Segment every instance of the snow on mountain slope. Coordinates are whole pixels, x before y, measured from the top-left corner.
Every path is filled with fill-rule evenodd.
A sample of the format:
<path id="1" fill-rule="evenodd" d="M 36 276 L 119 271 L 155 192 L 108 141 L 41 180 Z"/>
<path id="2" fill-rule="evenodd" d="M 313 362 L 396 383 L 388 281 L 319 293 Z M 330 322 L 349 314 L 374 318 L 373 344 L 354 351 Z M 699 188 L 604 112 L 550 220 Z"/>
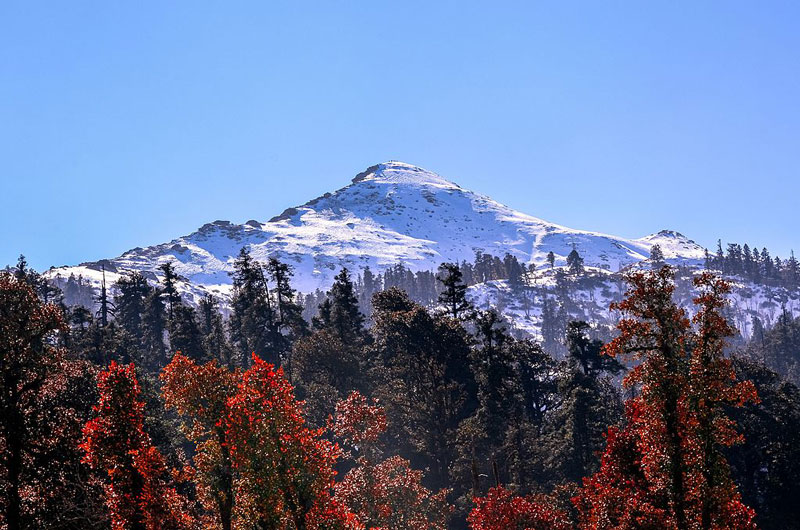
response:
<path id="1" fill-rule="evenodd" d="M 153 280 L 160 276 L 159 265 L 173 260 L 177 272 L 187 280 L 186 293 L 190 298 L 207 291 L 225 297 L 230 291 L 233 260 L 243 246 L 247 246 L 256 260 L 273 256 L 292 265 L 295 271 L 294 286 L 304 292 L 327 288 L 340 267 L 345 266 L 356 272 L 366 266 L 378 271 L 401 262 L 414 271 L 436 269 L 442 261 L 472 260 L 477 251 L 499 256 L 510 252 L 522 262 L 545 265 L 547 253 L 553 251 L 557 264 L 563 264 L 570 251 L 576 249 L 588 265 L 614 271 L 647 258 L 653 245 L 658 244 L 669 262 L 699 264 L 704 256 L 704 249 L 681 234 L 667 230 L 634 240 L 594 232 L 570 229 L 518 212 L 485 196 L 465 189 L 434 173 L 406 163 L 391 161 L 371 167 L 356 176 L 350 185 L 285 211 L 267 222 L 249 221 L 241 225 L 221 220 L 207 224 L 192 234 L 155 246 L 133 249 L 116 258 L 101 261 L 108 272 L 107 281 L 113 282 L 120 272 L 139 270 Z M 51 278 L 83 275 L 85 279 L 97 284 L 101 262 L 90 262 L 77 267 L 52 268 L 47 274 Z"/>

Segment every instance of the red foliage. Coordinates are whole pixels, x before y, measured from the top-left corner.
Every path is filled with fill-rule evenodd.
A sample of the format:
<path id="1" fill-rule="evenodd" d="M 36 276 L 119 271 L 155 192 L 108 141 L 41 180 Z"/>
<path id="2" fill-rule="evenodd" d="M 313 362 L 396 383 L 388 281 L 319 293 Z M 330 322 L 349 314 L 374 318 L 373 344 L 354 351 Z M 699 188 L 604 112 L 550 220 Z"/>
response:
<path id="1" fill-rule="evenodd" d="M 486 497 L 475 499 L 475 507 L 467 519 L 472 530 L 569 530 L 571 526 L 566 514 L 555 507 L 553 502 L 546 496 L 531 496 L 523 497 L 515 496 L 508 490 L 501 487 L 491 488 Z"/>
<path id="2" fill-rule="evenodd" d="M 448 520 L 453 509 L 447 501 L 447 489 L 434 494 L 422 485 L 423 472 L 412 469 L 408 461 L 398 456 L 377 462 L 379 451 L 377 445 L 380 435 L 388 428 L 384 409 L 375 403 L 370 404 L 364 396 L 354 391 L 348 398 L 338 403 L 332 429 L 336 435 L 358 450 L 357 464 L 336 487 L 335 497 L 357 515 L 359 520 L 371 529 L 398 530 L 446 530 Z"/>
<path id="3" fill-rule="evenodd" d="M 366 444 L 376 444 L 379 437 L 387 428 L 387 421 L 384 409 L 376 404 L 370 405 L 366 397 L 358 392 L 352 392 L 346 399 L 337 403 L 332 429 L 335 436 L 342 439 L 351 444 L 359 446 Z"/>
<path id="4" fill-rule="evenodd" d="M 581 527 L 587 529 L 755 529 L 754 512 L 743 505 L 729 474 L 729 467 L 719 448 L 735 443 L 740 438 L 724 412 L 723 405 L 739 406 L 746 401 L 756 399 L 754 388 L 750 383 L 735 384 L 730 362 L 723 357 L 724 340 L 731 334 L 731 328 L 719 311 L 724 306 L 729 287 L 725 282 L 707 273 L 694 279 L 701 293 L 695 301 L 699 309 L 693 320 L 697 328 L 693 329 L 684 311 L 672 301 L 672 269 L 665 267 L 656 272 L 637 272 L 629 275 L 630 288 L 624 301 L 611 306 L 626 314 L 618 326 L 621 335 L 606 346 L 606 353 L 613 356 L 631 355 L 642 362 L 626 376 L 625 386 L 638 388 L 638 395 L 626 404 L 625 426 L 621 429 L 610 429 L 600 471 L 586 480 L 583 493 L 576 503 L 582 515 Z"/>
<path id="5" fill-rule="evenodd" d="M 227 443 L 226 419 L 228 412 L 228 401 L 236 389 L 236 378 L 240 375 L 218 365 L 215 361 L 200 365 L 178 352 L 162 372 L 161 378 L 164 383 L 162 393 L 167 406 L 189 420 L 185 425 L 188 438 L 195 443 L 194 463 L 196 470 L 194 477 L 200 500 L 211 520 L 207 525 L 216 528 L 218 524 L 224 530 L 229 530 L 233 527 L 234 489 L 234 479 L 230 453 Z"/>
<path id="6" fill-rule="evenodd" d="M 139 399 L 140 391 L 132 364 L 125 367 L 112 362 L 108 369 L 100 373 L 98 378 L 99 402 L 94 408 L 96 416 L 84 426 L 84 441 L 80 446 L 86 452 L 85 461 L 94 469 L 103 471 L 107 474 L 106 499 L 114 530 L 151 530 L 185 529 L 193 527 L 193 520 L 187 510 L 185 501 L 169 484 L 169 477 L 161 454 L 153 447 L 148 435 L 143 430 L 143 404 Z"/>
<path id="7" fill-rule="evenodd" d="M 239 476 L 236 486 L 237 508 L 246 521 L 268 528 L 360 528 L 353 516 L 334 503 L 331 495 L 335 475 L 334 466 L 340 454 L 339 447 L 321 438 L 319 432 L 308 428 L 302 415 L 300 404 L 295 401 L 292 387 L 285 378 L 281 369 L 277 370 L 254 355 L 252 367 L 244 373 L 235 393 L 228 401 L 228 414 L 226 418 L 226 434 L 234 468 Z"/>

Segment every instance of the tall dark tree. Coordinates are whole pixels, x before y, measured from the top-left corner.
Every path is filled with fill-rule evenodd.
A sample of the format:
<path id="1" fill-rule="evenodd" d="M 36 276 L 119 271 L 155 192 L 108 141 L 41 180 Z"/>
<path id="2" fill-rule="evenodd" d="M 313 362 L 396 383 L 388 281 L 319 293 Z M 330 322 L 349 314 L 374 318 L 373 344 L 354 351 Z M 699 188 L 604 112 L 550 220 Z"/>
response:
<path id="1" fill-rule="evenodd" d="M 172 262 L 167 262 L 160 265 L 159 268 L 162 271 L 163 275 L 161 282 L 163 286 L 163 293 L 167 301 L 167 316 L 168 322 L 172 320 L 174 308 L 181 302 L 180 296 L 177 290 L 177 283 L 179 278 L 174 269 Z"/>
<path id="2" fill-rule="evenodd" d="M 569 358 L 574 360 L 580 367 L 583 373 L 590 377 L 596 377 L 603 372 L 615 375 L 619 374 L 624 368 L 617 359 L 603 353 L 603 342 L 596 339 L 591 339 L 588 335 L 591 328 L 589 324 L 583 321 L 572 321 L 567 324 L 566 339 Z"/>
<path id="3" fill-rule="evenodd" d="M 584 269 L 584 260 L 577 251 L 574 247 L 573 249 L 568 255 L 566 261 L 568 266 L 571 273 L 575 275 L 579 275 L 583 273 Z"/>
<path id="4" fill-rule="evenodd" d="M 650 250 L 650 260 L 652 268 L 659 268 L 664 265 L 665 258 L 663 252 L 659 244 L 654 244 Z"/>
<path id="5" fill-rule="evenodd" d="M 239 255 L 234 263 L 233 282 L 233 296 L 231 302 L 231 313 L 229 323 L 231 334 L 231 339 L 239 357 L 243 359 L 248 364 L 253 353 L 260 354 L 273 364 L 279 364 L 281 359 L 274 356 L 269 356 L 267 350 L 271 340 L 274 336 L 274 312 L 271 304 L 265 276 L 261 265 L 252 258 L 247 248 L 242 248 Z"/>
<path id="6" fill-rule="evenodd" d="M 464 283 L 462 273 L 459 267 L 456 263 L 444 263 L 439 266 L 439 273 L 436 279 L 442 284 L 443 289 L 439 296 L 438 301 L 443 307 L 447 314 L 457 321 L 471 316 L 474 309 L 471 303 L 467 300 L 466 295 L 467 287 Z"/>
<path id="7" fill-rule="evenodd" d="M 148 294 L 144 300 L 141 321 L 143 367 L 152 372 L 156 372 L 165 366 L 167 362 L 164 334 L 167 326 L 165 306 L 160 289 L 154 288 Z"/>
<path id="8" fill-rule="evenodd" d="M 744 502 L 756 510 L 758 526 L 766 530 L 797 530 L 800 526 L 800 505 L 794 500 L 800 498 L 800 429 L 796 429 L 800 422 L 800 389 L 760 363 L 742 358 L 736 358 L 734 364 L 738 381 L 752 381 L 759 397 L 759 403 L 748 403 L 742 408 L 731 410 L 731 416 L 737 422 L 738 430 L 746 435 L 744 442 L 728 448 L 727 455 L 731 464 L 733 477 L 741 490 Z"/>
<path id="9" fill-rule="evenodd" d="M 604 436 L 609 426 L 614 424 L 620 419 L 622 412 L 621 399 L 617 390 L 605 374 L 618 374 L 623 368 L 617 360 L 602 353 L 603 342 L 588 338 L 589 324 L 573 321 L 568 324 L 566 334 L 568 358 L 561 366 L 558 388 L 561 403 L 550 420 L 548 433 L 545 437 L 545 476 L 554 483 L 562 481 L 579 483 L 582 478 L 596 471 L 600 463 L 598 456 L 605 444 Z"/>
<path id="10" fill-rule="evenodd" d="M 419 462 L 430 469 L 431 485 L 437 488 L 448 485 L 452 466 L 457 453 L 457 428 L 460 422 L 470 415 L 475 406 L 474 395 L 475 382 L 469 367 L 470 354 L 468 338 L 460 323 L 446 317 L 430 315 L 427 310 L 410 300 L 405 292 L 393 288 L 376 294 L 373 299 L 374 317 L 374 356 L 382 364 L 375 375 L 378 379 L 376 392 L 395 421 L 389 433 L 398 447 L 402 447 L 413 462 Z"/>
<path id="11" fill-rule="evenodd" d="M 123 328 L 140 342 L 143 340 L 143 316 L 145 312 L 145 302 L 151 290 L 146 280 L 140 272 L 136 271 L 126 276 L 121 276 L 114 285 L 116 292 L 114 299 L 116 323 Z"/>
<path id="12" fill-rule="evenodd" d="M 201 299 L 198 306 L 198 316 L 200 331 L 203 338 L 203 347 L 208 357 L 215 359 L 223 366 L 231 369 L 242 363 L 235 358 L 232 348 L 228 340 L 225 328 L 225 324 L 219 309 L 219 304 L 213 295 L 208 294 Z"/>
<path id="13" fill-rule="evenodd" d="M 355 289 L 347 268 L 342 268 L 335 278 L 332 286 L 327 295 L 327 300 L 321 304 L 318 318 L 314 319 L 314 326 L 318 329 L 329 329 L 334 333 L 344 342 L 354 341 L 361 342 L 365 339 L 364 324 L 364 315 L 359 311 L 358 299 L 355 293 Z"/>
<path id="14" fill-rule="evenodd" d="M 269 258 L 266 269 L 273 284 L 271 292 L 274 298 L 274 317 L 271 323 L 269 347 L 272 351 L 273 356 L 281 359 L 283 363 L 291 364 L 290 354 L 293 342 L 307 332 L 307 324 L 302 316 L 302 308 L 296 301 L 296 292 L 291 286 L 290 280 L 293 274 L 290 266 L 274 258 Z"/>
<path id="15" fill-rule="evenodd" d="M 203 336 L 197 321 L 196 312 L 192 307 L 182 304 L 174 306 L 172 318 L 170 325 L 170 335 L 169 335 L 171 354 L 181 352 L 186 356 L 196 361 L 204 362 L 210 360 L 210 356 L 206 353 L 204 345 Z"/>

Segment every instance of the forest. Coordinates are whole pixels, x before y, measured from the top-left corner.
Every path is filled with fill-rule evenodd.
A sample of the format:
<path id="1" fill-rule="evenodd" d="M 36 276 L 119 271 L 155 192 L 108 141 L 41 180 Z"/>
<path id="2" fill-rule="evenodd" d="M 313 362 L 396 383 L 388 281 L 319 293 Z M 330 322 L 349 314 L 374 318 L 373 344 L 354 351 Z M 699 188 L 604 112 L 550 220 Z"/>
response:
<path id="1" fill-rule="evenodd" d="M 527 270 L 514 259 L 477 255 L 475 263 L 444 263 L 436 273 L 412 274 L 399 265 L 378 279 L 341 270 L 329 291 L 302 297 L 292 288 L 292 267 L 275 259 L 259 263 L 243 248 L 234 264 L 232 298 L 225 304 L 209 295 L 192 305 L 180 295 L 178 274 L 165 262 L 157 285 L 138 273 L 125 275 L 83 305 L 65 304 L 65 294 L 21 261 L 0 276 L 0 529 L 441 530 L 800 529 L 800 392 L 797 387 L 800 352 L 800 321 L 784 311 L 776 323 L 741 342 L 725 312 L 731 286 L 720 273 L 747 274 L 759 282 L 797 284 L 797 261 L 775 260 L 746 246 L 707 259 L 707 269 L 692 276 L 697 293 L 691 313 L 675 302 L 676 268 L 661 264 L 627 272 L 625 297 L 612 305 L 621 317 L 610 337 L 585 321 L 571 320 L 550 329 L 542 344 L 509 331 L 501 311 L 476 309 L 467 298 L 467 285 L 491 279 L 523 277 Z M 583 267 L 576 252 L 568 266 L 576 275 Z"/>

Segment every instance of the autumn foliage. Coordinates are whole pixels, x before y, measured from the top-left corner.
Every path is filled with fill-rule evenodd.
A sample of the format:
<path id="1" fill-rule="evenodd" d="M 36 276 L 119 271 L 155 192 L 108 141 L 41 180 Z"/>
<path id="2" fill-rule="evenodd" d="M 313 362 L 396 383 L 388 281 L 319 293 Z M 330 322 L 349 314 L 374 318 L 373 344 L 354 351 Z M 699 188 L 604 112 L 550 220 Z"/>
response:
<path id="1" fill-rule="evenodd" d="M 85 460 L 93 469 L 103 471 L 107 477 L 106 501 L 111 517 L 112 529 L 117 530 L 175 530 L 193 528 L 193 519 L 187 510 L 187 504 L 170 483 L 170 477 L 161 455 L 151 442 L 143 427 L 144 417 L 143 411 L 144 405 L 140 400 L 140 391 L 133 364 L 122 366 L 112 362 L 108 369 L 100 373 L 98 381 L 100 400 L 95 409 L 96 416 L 87 423 L 84 429 L 84 441 L 81 446 L 85 452 Z"/>
<path id="2" fill-rule="evenodd" d="M 468 521 L 472 530 L 568 530 L 572 527 L 567 515 L 556 507 L 551 499 L 544 495 L 516 496 L 510 491 L 502 487 L 491 488 L 486 497 L 475 498 L 475 507 L 469 516 Z"/>
<path id="3" fill-rule="evenodd" d="M 350 509 L 367 528 L 390 530 L 446 530 L 448 520 L 453 508 L 447 503 L 447 490 L 434 493 L 422 485 L 423 473 L 413 469 L 408 461 L 398 456 L 393 456 L 382 460 L 379 439 L 388 426 L 384 410 L 377 403 L 369 403 L 366 397 L 354 391 L 348 397 L 337 404 L 332 431 L 356 452 L 355 465 L 336 486 L 335 498 Z"/>
<path id="4" fill-rule="evenodd" d="M 721 313 L 729 287 L 726 282 L 707 273 L 694 278 L 700 294 L 695 300 L 698 311 L 691 320 L 672 300 L 672 269 L 665 267 L 655 272 L 637 272 L 629 275 L 630 288 L 624 301 L 611 306 L 625 315 L 618 325 L 620 335 L 605 347 L 606 353 L 613 356 L 628 356 L 638 363 L 625 379 L 625 386 L 636 389 L 637 395 L 626 404 L 625 425 L 609 431 L 600 471 L 585 480 L 584 492 L 576 501 L 582 516 L 581 527 L 587 529 L 755 529 L 754 512 L 743 504 L 729 475 L 729 467 L 720 449 L 738 441 L 739 437 L 723 406 L 741 406 L 744 402 L 758 399 L 750 382 L 736 383 L 730 361 L 723 357 L 724 340 L 733 332 Z"/>
<path id="5" fill-rule="evenodd" d="M 234 517 L 234 474 L 227 437 L 228 400 L 235 391 L 237 374 L 213 361 L 201 365 L 178 352 L 162 372 L 161 377 L 164 384 L 162 391 L 166 406 L 178 412 L 184 420 L 184 430 L 188 438 L 195 444 L 194 473 L 199 498 L 204 509 L 203 527 L 232 530 Z"/>

